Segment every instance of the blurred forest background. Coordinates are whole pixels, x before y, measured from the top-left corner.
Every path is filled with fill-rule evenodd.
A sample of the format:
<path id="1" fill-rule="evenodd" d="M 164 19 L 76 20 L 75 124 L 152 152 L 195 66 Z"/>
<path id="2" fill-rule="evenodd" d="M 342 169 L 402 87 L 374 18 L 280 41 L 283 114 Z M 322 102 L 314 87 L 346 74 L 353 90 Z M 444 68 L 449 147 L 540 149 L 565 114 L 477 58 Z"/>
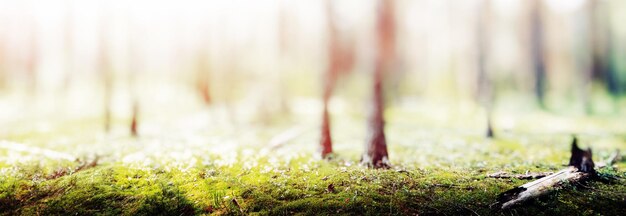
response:
<path id="1" fill-rule="evenodd" d="M 319 116 L 324 75 L 329 63 L 329 45 L 334 41 L 349 49 L 354 62 L 347 74 L 339 79 L 336 96 L 330 101 L 333 113 L 349 110 L 360 115 L 368 97 L 375 52 L 376 1 L 347 0 L 327 1 L 248 0 L 216 1 L 128 1 L 116 0 L 106 1 L 86 0 L 14 1 L 2 0 L 0 4 L 0 120 L 3 124 L 3 133 L 9 134 L 18 127 L 16 123 L 34 119 L 49 121 L 88 117 L 128 119 L 137 114 L 148 119 L 167 118 L 211 106 L 218 107 L 213 121 L 236 122 L 249 121 L 267 123 L 292 113 Z M 397 0 L 394 5 L 396 58 L 395 70 L 387 74 L 388 106 L 424 110 L 424 115 L 449 122 L 450 110 L 462 113 L 460 117 L 484 116 L 495 110 L 495 127 L 514 128 L 512 117 L 498 116 L 498 110 L 547 110 L 575 115 L 618 113 L 625 103 L 620 98 L 626 91 L 626 1 L 614 0 Z"/>

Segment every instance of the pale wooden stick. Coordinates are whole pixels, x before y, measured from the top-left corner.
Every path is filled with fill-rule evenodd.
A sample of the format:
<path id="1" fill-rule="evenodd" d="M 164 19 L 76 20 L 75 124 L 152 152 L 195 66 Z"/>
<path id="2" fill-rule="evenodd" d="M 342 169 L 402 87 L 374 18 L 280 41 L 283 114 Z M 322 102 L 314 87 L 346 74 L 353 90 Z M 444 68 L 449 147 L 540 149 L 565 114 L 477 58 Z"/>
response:
<path id="1" fill-rule="evenodd" d="M 577 183 L 589 178 L 592 175 L 589 173 L 579 172 L 577 168 L 571 166 L 566 169 L 560 171 L 549 176 L 530 182 L 506 192 L 502 194 L 499 200 L 501 204 L 501 209 L 508 209 L 514 206 L 535 198 L 542 196 L 565 185 L 564 183 Z"/>

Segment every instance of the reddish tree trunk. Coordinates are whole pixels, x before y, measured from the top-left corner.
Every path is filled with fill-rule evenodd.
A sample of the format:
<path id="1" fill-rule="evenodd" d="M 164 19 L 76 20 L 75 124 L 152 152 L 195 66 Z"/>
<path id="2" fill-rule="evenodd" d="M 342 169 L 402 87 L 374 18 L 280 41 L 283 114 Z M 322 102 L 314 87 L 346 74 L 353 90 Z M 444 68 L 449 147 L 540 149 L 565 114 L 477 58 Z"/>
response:
<path id="1" fill-rule="evenodd" d="M 365 145 L 365 152 L 361 159 L 361 163 L 367 166 L 378 168 L 385 168 L 390 166 L 388 156 L 385 133 L 384 132 L 384 102 L 383 91 L 384 75 L 390 71 L 395 57 L 395 24 L 393 16 L 393 0 L 384 0 L 380 2 L 377 26 L 377 56 L 375 70 L 373 74 L 373 91 L 372 104 L 368 120 L 368 124 L 367 139 Z"/>
<path id="2" fill-rule="evenodd" d="M 340 38 L 334 22 L 334 18 L 332 8 L 332 1 L 327 1 L 328 25 L 327 25 L 329 34 L 328 43 L 328 66 L 324 78 L 323 107 L 321 131 L 320 147 L 321 155 L 324 158 L 328 156 L 332 151 L 332 138 L 330 130 L 330 116 L 328 112 L 328 104 L 334 90 L 338 77 L 343 73 L 349 72 L 353 65 L 354 59 L 354 50 L 350 43 L 347 48 Z"/>
<path id="3" fill-rule="evenodd" d="M 325 75 L 324 86 L 323 99 L 323 103 L 322 122 L 321 129 L 320 150 L 322 158 L 326 158 L 332 151 L 332 138 L 330 128 L 330 117 L 328 111 L 328 104 L 333 91 L 336 80 L 337 73 L 335 68 L 331 63 Z M 332 54 L 330 60 L 332 63 Z"/>
<path id="4" fill-rule="evenodd" d="M 39 54 L 38 51 L 38 45 L 37 36 L 35 32 L 35 30 L 31 31 L 30 42 L 29 47 L 30 45 L 29 55 L 26 61 L 26 65 L 25 65 L 28 78 L 28 90 L 31 94 L 35 94 L 37 90 L 38 83 L 37 78 L 38 74 L 37 70 Z"/>
<path id="5" fill-rule="evenodd" d="M 378 65 L 374 74 L 372 106 L 369 115 L 368 124 L 367 139 L 365 145 L 365 152 L 362 157 L 361 162 L 366 165 L 371 167 L 380 168 L 389 167 L 386 139 L 384 131 L 384 101 L 382 88 L 383 78 L 383 70 L 382 65 Z"/>
<path id="6" fill-rule="evenodd" d="M 209 69 L 206 51 L 202 50 L 198 56 L 196 62 L 196 70 L 197 76 L 196 85 L 197 89 L 201 96 L 204 102 L 208 105 L 212 104 L 212 100 L 210 88 L 210 80 Z"/>
<path id="7" fill-rule="evenodd" d="M 325 101 L 323 110 L 322 121 L 321 137 L 320 141 L 321 153 L 322 158 L 326 158 L 333 151 L 332 148 L 332 141 L 330 129 L 330 123 L 329 116 L 327 108 L 327 104 Z"/>
<path id="8" fill-rule="evenodd" d="M 135 101 L 133 105 L 132 115 L 132 119 L 130 127 L 131 134 L 133 137 L 137 137 L 138 135 L 138 112 L 139 110 L 137 102 Z"/>

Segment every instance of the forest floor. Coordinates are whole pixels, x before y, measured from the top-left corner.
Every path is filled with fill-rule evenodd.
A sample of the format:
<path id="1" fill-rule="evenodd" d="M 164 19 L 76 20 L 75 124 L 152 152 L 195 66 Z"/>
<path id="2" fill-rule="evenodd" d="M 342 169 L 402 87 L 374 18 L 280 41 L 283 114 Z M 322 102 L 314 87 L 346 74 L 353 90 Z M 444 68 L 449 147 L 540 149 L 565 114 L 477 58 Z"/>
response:
<path id="1" fill-rule="evenodd" d="M 626 127 L 624 114 L 577 115 L 535 110 L 514 115 L 497 110 L 494 119 L 496 139 L 484 138 L 484 115 L 469 106 L 438 108 L 437 104 L 427 105 L 407 102 L 387 110 L 387 131 L 390 159 L 393 165 L 390 169 L 368 169 L 358 164 L 363 144 L 366 123 L 362 114 L 351 114 L 339 104 L 333 107 L 333 129 L 335 154 L 331 160 L 321 160 L 315 156 L 318 136 L 317 110 L 292 112 L 289 119 L 272 119 L 272 125 L 260 120 L 228 125 L 211 117 L 224 116 L 220 108 L 168 120 L 149 120 L 150 113 L 143 116 L 139 138 L 130 137 L 126 131 L 127 118 L 114 119 L 111 132 L 103 133 L 102 119 L 91 117 L 64 118 L 62 113 L 31 121 L 5 119 L 2 127 L 6 128 L 0 143 L 0 215 L 192 215 L 196 214 L 327 215 L 345 214 L 372 215 L 414 215 L 620 215 L 626 212 L 626 161 L 620 160 L 613 166 L 599 170 L 600 175 L 610 182 L 593 181 L 583 185 L 573 185 L 511 210 L 500 211 L 489 208 L 500 193 L 533 180 L 489 178 L 489 174 L 500 172 L 515 174 L 554 172 L 564 168 L 569 160 L 572 134 L 579 136 L 582 147 L 592 147 L 596 163 L 605 160 L 617 149 L 626 152 Z M 304 101 L 299 104 L 306 107 L 308 102 Z"/>

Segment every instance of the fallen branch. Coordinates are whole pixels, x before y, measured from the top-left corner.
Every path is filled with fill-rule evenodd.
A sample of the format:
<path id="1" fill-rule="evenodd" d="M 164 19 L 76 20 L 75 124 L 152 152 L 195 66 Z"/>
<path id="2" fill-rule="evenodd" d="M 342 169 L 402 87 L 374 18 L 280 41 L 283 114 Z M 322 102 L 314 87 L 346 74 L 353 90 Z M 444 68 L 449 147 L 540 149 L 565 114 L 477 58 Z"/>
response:
<path id="1" fill-rule="evenodd" d="M 554 190 L 557 190 L 569 184 L 566 183 L 575 183 L 583 181 L 592 177 L 590 173 L 581 172 L 575 167 L 571 166 L 566 169 L 560 171 L 551 175 L 525 184 L 505 192 L 500 195 L 496 204 L 501 206 L 501 209 L 508 209 L 512 207 L 523 203 L 529 200 L 545 195 Z"/>
<path id="2" fill-rule="evenodd" d="M 507 209 L 521 204 L 525 202 L 542 196 L 571 184 L 580 183 L 593 178 L 596 174 L 591 156 L 591 149 L 585 150 L 578 149 L 576 137 L 574 139 L 572 145 L 572 154 L 570 160 L 569 167 L 553 174 L 511 189 L 499 195 L 497 202 L 491 205 L 501 209 Z"/>
<path id="3" fill-rule="evenodd" d="M 487 175 L 488 178 L 499 178 L 506 179 L 510 178 L 521 179 L 536 179 L 545 177 L 553 174 L 553 172 L 549 172 L 533 173 L 528 172 L 524 174 L 510 174 L 501 171 L 501 172 L 492 173 Z"/>

